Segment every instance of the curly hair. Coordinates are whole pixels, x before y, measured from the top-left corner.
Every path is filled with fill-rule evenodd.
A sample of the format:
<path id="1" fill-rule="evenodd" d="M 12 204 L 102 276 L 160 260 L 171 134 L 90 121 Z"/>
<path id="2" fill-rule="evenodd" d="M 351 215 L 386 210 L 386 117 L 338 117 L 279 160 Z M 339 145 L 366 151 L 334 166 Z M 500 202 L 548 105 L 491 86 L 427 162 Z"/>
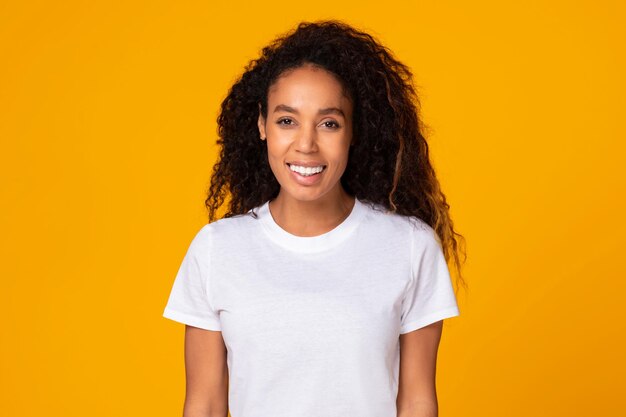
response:
<path id="1" fill-rule="evenodd" d="M 424 128 L 418 112 L 420 106 L 410 69 L 395 58 L 392 52 L 372 36 L 338 20 L 302 22 L 294 29 L 278 37 L 263 49 L 260 57 L 249 62 L 222 102 L 217 122 L 218 144 L 221 148 L 218 161 L 214 166 L 205 204 L 209 212 L 209 222 L 215 220 L 217 211 L 230 195 L 226 217 L 243 214 L 278 195 L 280 186 L 268 163 L 267 142 L 259 139 L 257 122 L 260 108 L 262 116 L 267 117 L 268 89 L 284 72 L 310 63 L 336 75 L 351 97 L 354 105 L 353 126 L 354 145 L 350 147 L 347 166 L 340 180 L 346 192 L 362 200 L 381 205 L 390 212 L 419 218 L 434 229 L 441 242 L 446 261 L 454 260 L 458 285 L 467 286 L 461 274 L 460 252 L 465 255 L 464 238 L 454 230 L 447 203 L 430 161 L 428 144 L 423 134 Z"/>

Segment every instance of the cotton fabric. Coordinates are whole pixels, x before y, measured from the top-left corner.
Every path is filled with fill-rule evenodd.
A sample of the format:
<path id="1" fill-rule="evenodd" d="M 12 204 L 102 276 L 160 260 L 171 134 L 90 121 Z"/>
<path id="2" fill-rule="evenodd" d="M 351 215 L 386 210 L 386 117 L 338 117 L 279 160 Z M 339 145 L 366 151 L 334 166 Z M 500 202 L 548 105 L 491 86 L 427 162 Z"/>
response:
<path id="1" fill-rule="evenodd" d="M 221 219 L 202 227 L 191 241 L 174 281 L 163 315 L 171 320 L 208 330 L 221 331 L 226 346 L 229 375 L 229 408 L 232 417 L 395 417 L 400 355 L 399 336 L 440 320 L 460 314 L 439 239 L 433 229 L 419 218 L 385 212 L 383 206 L 356 199 L 349 216 L 331 231 L 314 237 L 301 237 L 288 233 L 274 221 L 267 202 L 245 214 Z"/>

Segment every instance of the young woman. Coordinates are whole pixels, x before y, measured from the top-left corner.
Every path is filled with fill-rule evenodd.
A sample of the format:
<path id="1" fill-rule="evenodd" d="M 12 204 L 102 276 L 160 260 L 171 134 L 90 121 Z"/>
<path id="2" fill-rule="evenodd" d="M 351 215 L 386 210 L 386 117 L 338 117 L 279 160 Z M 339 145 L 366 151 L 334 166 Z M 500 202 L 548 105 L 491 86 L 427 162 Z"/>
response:
<path id="1" fill-rule="evenodd" d="M 444 319 L 460 315 L 447 264 L 453 258 L 462 284 L 456 236 L 447 204 L 430 162 L 427 143 L 422 134 L 411 71 L 371 36 L 339 21 L 304 22 L 263 49 L 261 57 L 251 62 L 224 99 L 218 119 L 220 158 L 215 166 L 206 202 L 210 223 L 201 228 L 192 241 L 176 277 L 163 316 L 186 324 L 185 353 L 187 387 L 184 411 L 185 417 L 212 416 L 253 417 L 417 417 L 436 416 L 438 407 L 435 385 L 436 358 Z M 215 214 L 229 194 L 227 214 L 215 221 Z"/>

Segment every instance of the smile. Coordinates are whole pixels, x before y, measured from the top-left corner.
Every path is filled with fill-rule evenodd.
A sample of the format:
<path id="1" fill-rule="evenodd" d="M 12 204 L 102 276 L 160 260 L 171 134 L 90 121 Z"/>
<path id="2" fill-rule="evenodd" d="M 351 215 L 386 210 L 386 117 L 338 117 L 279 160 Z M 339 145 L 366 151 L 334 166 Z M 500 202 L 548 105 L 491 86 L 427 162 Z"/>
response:
<path id="1" fill-rule="evenodd" d="M 289 164 L 287 164 L 290 170 L 299 174 L 302 176 L 306 177 L 308 176 L 315 175 L 323 171 L 326 167 L 325 165 L 322 165 L 314 167 L 307 167 Z"/>

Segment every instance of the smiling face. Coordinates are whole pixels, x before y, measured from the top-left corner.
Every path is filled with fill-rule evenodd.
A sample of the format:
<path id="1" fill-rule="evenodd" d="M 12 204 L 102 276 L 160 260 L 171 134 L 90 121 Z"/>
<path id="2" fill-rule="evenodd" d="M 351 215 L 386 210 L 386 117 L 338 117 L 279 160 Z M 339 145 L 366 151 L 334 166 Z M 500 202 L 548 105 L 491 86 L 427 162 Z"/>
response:
<path id="1" fill-rule="evenodd" d="M 340 199 L 345 192 L 341 186 L 340 181 L 348 162 L 348 154 L 352 138 L 352 114 L 353 108 L 351 100 L 344 95 L 342 85 L 333 74 L 321 68 L 310 65 L 306 65 L 284 73 L 270 88 L 268 92 L 267 120 L 259 114 L 258 125 L 261 138 L 266 138 L 270 166 L 281 187 L 281 193 L 287 193 L 289 197 L 307 201 L 316 200 L 322 197 Z M 322 166 L 322 171 L 317 173 Z"/>

